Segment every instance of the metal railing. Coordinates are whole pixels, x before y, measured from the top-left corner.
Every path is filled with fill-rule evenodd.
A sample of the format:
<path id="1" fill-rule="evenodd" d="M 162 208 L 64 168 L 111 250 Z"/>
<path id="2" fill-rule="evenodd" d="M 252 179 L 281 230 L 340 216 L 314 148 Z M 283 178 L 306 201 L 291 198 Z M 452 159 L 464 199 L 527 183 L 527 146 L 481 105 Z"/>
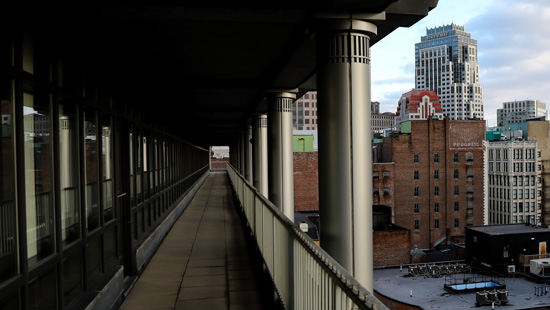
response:
<path id="1" fill-rule="evenodd" d="M 243 176 L 238 173 L 232 165 L 228 164 L 228 171 L 232 184 L 268 269 L 283 304 L 288 309 L 388 309 L 384 304 L 362 286 L 341 266 L 312 240 L 297 227 L 274 205 L 256 190 Z"/>

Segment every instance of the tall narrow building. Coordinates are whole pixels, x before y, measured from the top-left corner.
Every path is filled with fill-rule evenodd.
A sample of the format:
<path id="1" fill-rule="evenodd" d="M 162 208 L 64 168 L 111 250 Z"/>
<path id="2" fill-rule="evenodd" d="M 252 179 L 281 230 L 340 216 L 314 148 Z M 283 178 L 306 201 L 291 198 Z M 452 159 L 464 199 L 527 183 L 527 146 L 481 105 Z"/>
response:
<path id="1" fill-rule="evenodd" d="M 484 119 L 483 89 L 479 81 L 479 70 L 477 52 L 477 40 L 471 38 L 470 34 L 464 31 L 464 26 L 452 24 L 428 29 L 426 35 L 421 37 L 421 41 L 415 44 L 415 90 L 432 90 L 436 92 L 440 99 L 444 115 L 454 120 Z"/>

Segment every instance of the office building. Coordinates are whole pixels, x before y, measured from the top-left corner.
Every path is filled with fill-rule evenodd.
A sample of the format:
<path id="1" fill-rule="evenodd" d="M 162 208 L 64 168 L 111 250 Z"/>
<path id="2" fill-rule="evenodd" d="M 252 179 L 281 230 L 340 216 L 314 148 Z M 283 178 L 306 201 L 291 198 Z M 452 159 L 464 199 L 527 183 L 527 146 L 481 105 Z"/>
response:
<path id="1" fill-rule="evenodd" d="M 541 200 L 542 192 L 541 163 L 541 152 L 535 140 L 526 141 L 485 141 L 487 165 L 486 166 L 488 179 L 487 220 L 487 225 L 518 223 L 539 223 L 541 219 Z"/>
<path id="2" fill-rule="evenodd" d="M 440 99 L 444 115 L 449 116 L 451 120 L 484 119 L 483 91 L 479 79 L 479 72 L 477 42 L 470 34 L 466 32 L 464 26 L 451 24 L 433 28 L 428 28 L 425 36 L 421 36 L 421 41 L 415 44 L 415 89 L 422 90 L 432 90 L 436 92 Z"/>
<path id="3" fill-rule="evenodd" d="M 300 98 L 293 102 L 292 106 L 292 110 L 293 130 L 317 130 L 317 91 L 309 91 Z"/>
<path id="4" fill-rule="evenodd" d="M 440 119 L 444 118 L 439 98 L 434 91 L 412 90 L 403 94 L 399 100 L 396 115 L 396 125 L 399 125 L 404 122 L 411 120 L 413 121 L 418 120 L 426 120 L 429 118 Z"/>
<path id="5" fill-rule="evenodd" d="M 371 102 L 371 129 L 372 133 L 380 133 L 384 130 L 389 129 L 393 129 L 396 125 L 395 121 L 396 117 L 394 113 L 390 112 L 380 112 L 380 103 L 376 101 Z"/>
<path id="6" fill-rule="evenodd" d="M 504 102 L 501 109 L 497 109 L 497 126 L 507 128 L 512 123 L 517 123 L 524 122 L 529 119 L 533 118 L 542 117 L 546 119 L 547 116 L 546 103 L 539 100 L 532 100 L 528 99 L 524 100 L 509 102 Z"/>
<path id="7" fill-rule="evenodd" d="M 401 131 L 384 138 L 377 146 L 377 160 L 373 167 L 373 204 L 391 206 L 392 223 L 410 230 L 410 244 L 422 249 L 428 249 L 438 245 L 464 242 L 465 226 L 483 225 L 484 199 L 484 160 L 483 141 L 485 137 L 485 121 L 452 121 L 447 118 L 439 121 L 431 117 L 427 120 L 409 121 L 401 124 Z"/>

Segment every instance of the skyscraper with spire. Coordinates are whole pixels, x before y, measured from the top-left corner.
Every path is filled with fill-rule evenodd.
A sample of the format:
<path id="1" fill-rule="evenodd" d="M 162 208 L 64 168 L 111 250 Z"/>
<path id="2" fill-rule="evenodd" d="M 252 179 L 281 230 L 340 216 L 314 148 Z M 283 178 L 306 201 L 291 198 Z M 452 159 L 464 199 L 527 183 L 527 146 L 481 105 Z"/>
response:
<path id="1" fill-rule="evenodd" d="M 464 26 L 451 24 L 433 28 L 428 28 L 425 36 L 421 36 L 421 41 L 415 44 L 415 89 L 420 90 L 432 90 L 436 92 L 440 99 L 444 115 L 449 116 L 451 120 L 484 119 L 483 91 L 479 79 L 479 69 L 477 53 L 477 40 L 471 38 L 470 34 L 466 32 Z"/>

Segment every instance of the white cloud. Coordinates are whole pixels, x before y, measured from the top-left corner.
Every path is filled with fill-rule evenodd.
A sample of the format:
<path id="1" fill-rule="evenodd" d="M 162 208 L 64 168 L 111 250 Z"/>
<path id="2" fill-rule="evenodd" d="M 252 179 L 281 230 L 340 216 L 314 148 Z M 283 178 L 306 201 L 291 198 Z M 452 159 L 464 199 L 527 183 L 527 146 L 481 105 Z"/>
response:
<path id="1" fill-rule="evenodd" d="M 397 101 L 400 95 L 414 87 L 414 46 L 425 33 L 426 27 L 433 27 L 453 23 L 464 25 L 466 29 L 478 43 L 478 52 L 480 71 L 480 81 L 484 89 L 485 115 L 489 125 L 496 124 L 496 109 L 501 107 L 503 102 L 529 98 L 542 100 L 550 106 L 550 96 L 547 90 L 550 83 L 550 1 L 535 0 L 516 2 L 510 1 L 440 0 L 437 7 L 425 18 L 410 28 L 401 28 L 392 33 L 372 47 L 372 100 L 380 101 L 383 107 L 391 107 L 388 111 L 394 112 Z"/>

